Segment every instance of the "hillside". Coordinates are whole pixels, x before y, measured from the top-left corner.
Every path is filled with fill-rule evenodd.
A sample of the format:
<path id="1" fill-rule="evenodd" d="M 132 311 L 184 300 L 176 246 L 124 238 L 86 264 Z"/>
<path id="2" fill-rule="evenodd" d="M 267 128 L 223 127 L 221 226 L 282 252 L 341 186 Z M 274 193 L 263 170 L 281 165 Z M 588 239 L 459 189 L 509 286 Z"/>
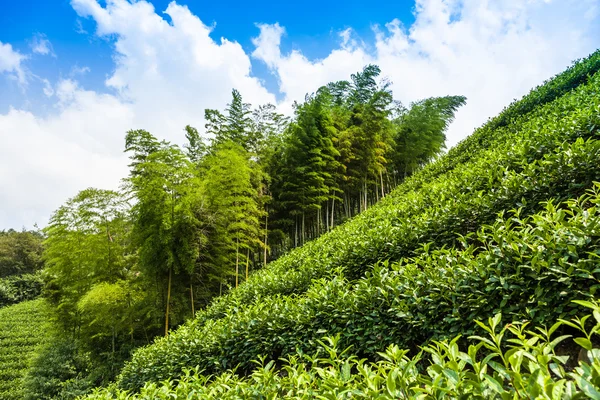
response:
<path id="1" fill-rule="evenodd" d="M 540 218 L 552 218 L 546 214 L 535 214 L 545 209 L 543 202 L 552 200 L 554 204 L 583 195 L 600 177 L 600 146 L 598 141 L 600 76 L 594 74 L 598 69 L 600 54 L 597 52 L 512 105 L 445 156 L 410 179 L 379 204 L 329 233 L 282 258 L 252 276 L 246 284 L 217 300 L 193 321 L 153 345 L 137 351 L 120 376 L 119 385 L 124 388 L 139 388 L 145 383 L 179 376 L 185 368 L 197 366 L 206 373 L 217 373 L 238 366 L 238 372 L 249 372 L 260 355 L 273 359 L 301 352 L 313 352 L 320 336 L 342 334 L 342 347 L 352 344 L 355 353 L 372 358 L 388 344 L 397 343 L 409 349 L 433 337 L 442 338 L 470 332 L 473 318 L 487 318 L 502 310 L 509 320 L 529 319 L 542 324 L 579 312 L 570 301 L 587 295 L 597 283 L 597 276 L 577 281 L 565 296 L 546 297 L 555 292 L 540 289 L 562 281 L 564 272 L 554 274 L 550 252 L 530 254 L 531 260 L 546 260 L 538 267 L 548 269 L 544 283 L 527 276 L 525 299 L 511 300 L 522 288 L 512 287 L 505 281 L 513 272 L 504 272 L 501 267 L 520 269 L 524 255 L 510 259 L 493 259 L 504 241 L 497 238 L 513 232 L 509 227 L 515 223 L 513 240 L 518 249 L 528 249 L 529 238 L 526 233 L 540 228 L 536 225 Z M 480 284 L 501 285 L 498 289 L 470 287 L 477 282 L 449 281 L 434 279 L 441 270 L 425 266 L 456 261 L 469 262 L 466 277 L 476 277 L 471 270 L 484 261 L 490 276 L 482 276 Z M 595 231 L 583 231 L 582 249 L 574 248 L 575 259 L 569 260 L 574 244 L 565 243 L 565 258 L 573 263 L 591 263 L 584 255 L 595 248 Z M 467 302 L 453 295 L 457 287 L 474 297 Z M 401 261 L 386 268 L 372 269 L 380 260 Z M 548 226 L 549 242 L 540 244 L 544 250 L 552 243 L 555 226 Z M 426 299 L 433 293 L 446 293 L 451 298 Z M 493 229 L 485 226 L 495 222 L 501 212 L 505 216 Z M 430 303 L 433 309 L 426 312 L 418 308 Z M 419 270 L 431 271 L 417 280 Z M 464 270 L 457 267 L 447 270 L 453 274 Z M 519 208 L 512 218 L 509 211 Z"/>
<path id="2" fill-rule="evenodd" d="M 23 399 L 23 380 L 36 352 L 51 336 L 53 327 L 50 321 L 51 310 L 46 301 L 41 299 L 24 302 L 0 309 L 0 400 Z"/>

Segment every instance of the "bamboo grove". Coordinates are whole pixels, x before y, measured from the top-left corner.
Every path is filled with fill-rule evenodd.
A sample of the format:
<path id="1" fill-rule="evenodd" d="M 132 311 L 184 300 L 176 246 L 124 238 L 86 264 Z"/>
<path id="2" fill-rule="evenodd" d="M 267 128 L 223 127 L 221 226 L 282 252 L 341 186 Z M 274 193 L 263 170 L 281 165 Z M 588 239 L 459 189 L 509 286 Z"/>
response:
<path id="1" fill-rule="evenodd" d="M 44 233 L 46 294 L 57 307 L 62 325 L 97 359 L 96 364 L 106 366 L 102 379 L 111 379 L 132 348 L 148 342 L 193 316 L 213 298 L 246 281 L 251 273 L 293 248 L 311 241 L 387 196 L 399 183 L 444 151 L 445 132 L 457 109 L 466 102 L 461 95 L 420 100 L 405 107 L 393 98 L 389 82 L 380 77 L 380 68 L 371 64 L 345 81 L 333 82 L 306 96 L 304 102 L 294 104 L 294 115 L 286 118 L 271 104 L 254 107 L 244 102 L 239 91 L 232 90 L 232 99 L 223 111 L 205 109 L 205 132 L 187 125 L 184 130 L 185 143 L 182 147 L 160 139 L 142 129 L 127 131 L 124 148 L 130 159 L 129 172 L 119 191 L 89 188 L 82 191 L 54 212 Z"/>

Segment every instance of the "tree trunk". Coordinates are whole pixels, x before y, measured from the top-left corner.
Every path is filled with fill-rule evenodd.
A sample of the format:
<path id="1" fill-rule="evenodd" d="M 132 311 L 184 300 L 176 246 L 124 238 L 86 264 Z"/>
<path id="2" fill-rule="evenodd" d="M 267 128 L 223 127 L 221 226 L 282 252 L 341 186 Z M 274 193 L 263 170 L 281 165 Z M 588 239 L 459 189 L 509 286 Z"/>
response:
<path id="1" fill-rule="evenodd" d="M 249 272 L 249 259 L 250 249 L 248 246 L 247 250 L 246 265 L 245 275 L 245 279 L 246 281 L 248 280 Z"/>
<path id="2" fill-rule="evenodd" d="M 328 231 L 330 230 L 329 221 L 329 201 L 327 201 L 325 205 L 326 206 L 325 221 L 325 225 L 326 231 Z"/>
<path id="3" fill-rule="evenodd" d="M 195 316 L 194 299 L 193 292 L 193 288 L 191 280 L 190 282 L 190 298 L 191 302 L 192 318 L 196 317 Z"/>
<path id="4" fill-rule="evenodd" d="M 301 245 L 304 245 L 305 241 L 305 213 L 303 210 L 302 215 L 302 219 L 301 236 Z"/>
<path id="5" fill-rule="evenodd" d="M 321 232 L 320 227 L 320 222 L 321 216 L 320 209 L 321 208 L 317 209 L 317 213 L 316 230 L 316 235 L 314 235 L 314 237 L 318 237 L 319 236 Z"/>
<path id="6" fill-rule="evenodd" d="M 115 371 L 114 370 L 115 364 L 115 334 L 116 336 L 115 330 L 115 326 L 113 323 L 112 330 L 112 345 L 111 364 L 111 372 Z"/>
<path id="7" fill-rule="evenodd" d="M 332 201 L 331 214 L 331 218 L 330 229 L 333 229 L 334 225 L 335 207 L 335 198 L 333 198 Z"/>
<path id="8" fill-rule="evenodd" d="M 264 243 L 263 262 L 263 266 L 266 267 L 267 263 L 267 252 L 268 228 L 268 211 L 265 218 L 265 236 Z"/>
<path id="9" fill-rule="evenodd" d="M 169 268 L 168 288 L 167 291 L 167 300 L 165 318 L 165 336 L 168 336 L 169 318 L 170 304 L 171 286 L 172 272 L 172 268 Z"/>
<path id="10" fill-rule="evenodd" d="M 298 247 L 298 218 L 296 214 L 294 224 L 294 248 Z"/>
<path id="11" fill-rule="evenodd" d="M 236 240 L 236 262 L 235 281 L 235 285 L 236 289 L 238 287 L 239 271 L 239 235 L 238 238 Z"/>

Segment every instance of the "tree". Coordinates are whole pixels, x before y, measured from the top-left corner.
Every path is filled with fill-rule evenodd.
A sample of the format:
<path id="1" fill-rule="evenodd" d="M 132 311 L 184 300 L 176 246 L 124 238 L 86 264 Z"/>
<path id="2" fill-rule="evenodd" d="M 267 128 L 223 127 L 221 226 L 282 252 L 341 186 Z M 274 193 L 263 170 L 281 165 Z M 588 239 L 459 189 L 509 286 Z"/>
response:
<path id="1" fill-rule="evenodd" d="M 445 149 L 446 131 L 449 125 L 453 121 L 456 111 L 467 102 L 465 96 L 447 96 L 443 97 L 434 97 L 412 103 L 410 109 L 402 113 L 394 120 L 395 130 L 394 139 L 395 145 L 393 159 L 393 170 L 403 178 L 408 176 L 438 155 Z"/>
<path id="2" fill-rule="evenodd" d="M 296 107 L 295 120 L 289 127 L 284 139 L 285 141 L 274 171 L 274 181 L 273 190 L 275 198 L 281 211 L 293 217 L 293 232 L 289 232 L 294 238 L 294 244 L 304 243 L 308 232 L 309 237 L 315 237 L 321 229 L 321 217 L 320 212 L 324 203 L 337 196 L 337 182 L 334 172 L 340 168 L 337 159 L 339 153 L 334 146 L 335 129 L 327 111 L 327 100 L 323 93 L 312 96 L 308 96 L 305 103 Z"/>
<path id="3" fill-rule="evenodd" d="M 48 284 L 48 292 L 61 311 L 63 323 L 76 329 L 80 324 L 80 314 L 77 308 L 77 303 L 94 284 L 102 282 L 115 282 L 125 278 L 127 273 L 128 222 L 127 218 L 128 206 L 122 195 L 113 191 L 90 188 L 80 192 L 53 213 L 49 224 L 44 230 L 47 237 L 44 243 L 45 248 L 44 257 L 46 261 L 45 273 Z"/>
<path id="4" fill-rule="evenodd" d="M 43 234 L 38 231 L 16 231 L 11 229 L 6 231 L 0 231 L 0 278 L 4 278 L 13 275 L 29 274 L 38 271 L 43 267 L 42 252 L 42 248 Z"/>
<path id="5" fill-rule="evenodd" d="M 178 147 L 165 143 L 161 147 L 148 155 L 143 162 L 133 165 L 129 180 L 130 190 L 137 200 L 133 208 L 133 240 L 138 249 L 140 269 L 148 277 L 153 277 L 159 287 L 166 278 L 166 294 L 163 298 L 165 314 L 165 335 L 168 335 L 173 275 L 187 274 L 189 283 L 199 255 L 202 231 L 198 228 L 200 224 L 194 211 L 198 184 L 193 165 Z"/>
<path id="6" fill-rule="evenodd" d="M 258 194 L 252 180 L 255 165 L 251 161 L 248 153 L 238 144 L 228 141 L 217 146 L 213 154 L 206 159 L 203 186 L 203 191 L 207 199 L 208 208 L 215 215 L 214 230 L 210 239 L 211 244 L 212 264 L 218 266 L 230 266 L 225 270 L 214 269 L 214 276 L 222 283 L 227 282 L 227 276 L 235 276 L 235 286 L 239 285 L 239 269 L 241 261 L 244 257 L 247 265 L 249 261 L 249 254 L 263 245 L 261 238 L 260 219 L 263 215 L 263 211 L 259 209 L 257 199 Z"/>
<path id="7" fill-rule="evenodd" d="M 231 141 L 241 146 L 248 151 L 255 149 L 261 139 L 257 136 L 258 132 L 251 129 L 252 122 L 250 104 L 243 102 L 241 94 L 233 88 L 232 93 L 232 101 L 227 106 L 224 114 L 216 110 L 209 109 L 205 110 L 206 127 L 207 133 L 214 135 L 213 144 L 213 148 L 227 141 Z"/>
<path id="8" fill-rule="evenodd" d="M 184 146 L 186 150 L 186 155 L 193 164 L 198 164 L 207 153 L 207 147 L 202 138 L 196 129 L 188 125 L 185 128 L 186 133 L 185 136 L 187 140 L 187 144 Z"/>

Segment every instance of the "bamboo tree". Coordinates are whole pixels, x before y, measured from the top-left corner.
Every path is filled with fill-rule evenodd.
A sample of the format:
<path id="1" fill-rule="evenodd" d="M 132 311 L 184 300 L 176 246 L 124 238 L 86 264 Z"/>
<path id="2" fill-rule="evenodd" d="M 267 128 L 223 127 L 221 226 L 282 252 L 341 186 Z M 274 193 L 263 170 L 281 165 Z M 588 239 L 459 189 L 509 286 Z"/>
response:
<path id="1" fill-rule="evenodd" d="M 165 316 L 165 335 L 168 334 L 171 312 L 171 300 L 173 276 L 184 273 L 191 274 L 198 258 L 202 232 L 198 229 L 200 224 L 194 211 L 194 196 L 198 185 L 193 166 L 178 147 L 163 142 L 159 148 L 146 156 L 143 162 L 133 165 L 128 184 L 137 201 L 133 209 L 134 221 L 133 237 L 139 249 L 139 260 L 142 271 L 160 281 L 163 274 L 167 274 L 166 298 L 164 302 Z M 130 133 L 133 137 L 140 134 Z M 178 292 L 186 291 L 178 288 Z M 147 132 L 142 135 L 147 138 Z"/>

